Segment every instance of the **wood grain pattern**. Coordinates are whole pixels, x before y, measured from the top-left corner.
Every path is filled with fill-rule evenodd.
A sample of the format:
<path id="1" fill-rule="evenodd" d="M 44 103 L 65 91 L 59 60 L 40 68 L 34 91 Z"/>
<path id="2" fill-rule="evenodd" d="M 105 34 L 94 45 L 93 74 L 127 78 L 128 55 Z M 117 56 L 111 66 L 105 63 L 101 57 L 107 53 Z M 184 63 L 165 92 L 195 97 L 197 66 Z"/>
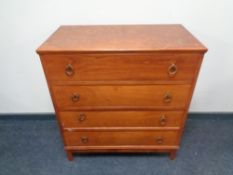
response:
<path id="1" fill-rule="evenodd" d="M 177 131 L 144 131 L 136 132 L 138 131 L 112 132 L 106 132 L 102 131 L 96 132 L 89 132 L 83 131 L 81 132 L 64 132 L 65 136 L 65 141 L 67 145 L 72 146 L 111 146 L 144 145 L 148 145 L 169 146 L 175 146 L 176 144 Z"/>
<path id="2" fill-rule="evenodd" d="M 98 25 L 94 26 L 63 26 L 59 27 L 57 31 L 45 42 L 37 49 L 37 52 L 41 54 L 45 53 L 70 52 L 119 52 L 130 51 L 137 52 L 162 51 L 166 52 L 171 51 L 183 51 L 202 52 L 206 52 L 207 50 L 204 46 L 181 25 Z"/>
<path id="3" fill-rule="evenodd" d="M 95 106 L 99 107 L 103 106 L 107 107 L 108 106 L 129 106 L 137 108 L 137 107 L 152 106 L 164 106 L 168 107 L 173 106 L 181 108 L 185 106 L 190 91 L 191 85 L 140 85 L 114 86 L 109 86 L 53 86 L 52 89 L 53 89 L 56 103 L 59 109 L 65 110 L 72 109 L 84 109 L 89 106 L 94 108 Z M 171 102 L 165 102 L 164 100 L 166 94 L 171 94 Z M 74 102 L 72 99 L 73 95 L 79 95 L 79 100 Z"/>
<path id="4" fill-rule="evenodd" d="M 96 81 L 134 81 L 142 81 L 142 80 L 146 81 L 159 80 L 168 81 L 187 80 L 191 81 L 194 77 L 194 73 L 198 65 L 199 60 L 203 55 L 199 53 L 193 54 L 178 54 L 158 53 L 156 54 L 113 54 L 73 54 L 45 55 L 44 54 L 42 58 L 45 63 L 46 68 L 48 72 L 48 78 L 52 81 Z M 172 64 L 175 64 L 177 71 L 173 76 L 173 74 L 169 74 L 171 70 L 169 69 Z M 73 75 L 66 75 L 66 69 L 68 65 L 72 66 Z"/>
<path id="5" fill-rule="evenodd" d="M 100 129 L 100 127 L 106 128 L 113 127 L 133 127 L 131 128 L 140 127 L 158 127 L 162 128 L 171 127 L 178 127 L 180 126 L 183 114 L 183 111 L 65 111 L 60 111 L 59 114 L 60 118 L 63 128 L 71 128 L 88 129 L 95 128 Z"/>
<path id="6" fill-rule="evenodd" d="M 46 41 L 37 49 L 42 63 L 64 144 L 68 159 L 72 161 L 74 152 L 85 153 L 89 152 L 93 153 L 106 152 L 120 153 L 128 152 L 164 152 L 169 153 L 170 159 L 174 159 L 181 140 L 189 107 L 204 54 L 208 50 L 181 25 L 113 25 L 109 26 L 62 26 Z M 161 123 L 161 119 L 165 116 L 166 120 Z"/>

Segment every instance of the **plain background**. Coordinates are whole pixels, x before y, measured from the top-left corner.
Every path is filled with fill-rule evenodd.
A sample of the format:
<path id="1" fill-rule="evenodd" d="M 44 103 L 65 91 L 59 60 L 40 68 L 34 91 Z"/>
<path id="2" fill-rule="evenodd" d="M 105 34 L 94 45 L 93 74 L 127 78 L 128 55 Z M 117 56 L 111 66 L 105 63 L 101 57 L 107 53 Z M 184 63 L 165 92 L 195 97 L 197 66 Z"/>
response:
<path id="1" fill-rule="evenodd" d="M 68 0 L 1 0 L 0 5 L 0 113 L 45 113 L 54 111 L 52 105 L 44 75 L 38 56 L 35 52 L 36 48 L 60 25 L 79 24 L 156 24 L 178 23 L 182 24 L 202 42 L 209 50 L 205 57 L 199 77 L 190 109 L 193 112 L 233 112 L 233 8 L 233 1 L 229 0 L 178 0 L 174 1 L 166 0 Z"/>

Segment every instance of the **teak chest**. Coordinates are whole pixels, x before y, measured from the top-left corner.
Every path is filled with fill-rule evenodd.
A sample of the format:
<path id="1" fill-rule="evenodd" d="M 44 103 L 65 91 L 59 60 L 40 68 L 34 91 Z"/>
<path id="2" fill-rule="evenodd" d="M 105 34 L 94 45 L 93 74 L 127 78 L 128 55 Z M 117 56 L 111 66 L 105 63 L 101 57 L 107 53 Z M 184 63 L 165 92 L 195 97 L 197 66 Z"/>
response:
<path id="1" fill-rule="evenodd" d="M 62 26 L 37 49 L 44 70 L 60 129 L 68 159 L 72 160 L 74 152 L 164 152 L 170 153 L 170 158 L 174 159 L 181 140 L 189 106 L 203 57 L 207 49 L 181 25 L 99 25 L 97 26 Z"/>

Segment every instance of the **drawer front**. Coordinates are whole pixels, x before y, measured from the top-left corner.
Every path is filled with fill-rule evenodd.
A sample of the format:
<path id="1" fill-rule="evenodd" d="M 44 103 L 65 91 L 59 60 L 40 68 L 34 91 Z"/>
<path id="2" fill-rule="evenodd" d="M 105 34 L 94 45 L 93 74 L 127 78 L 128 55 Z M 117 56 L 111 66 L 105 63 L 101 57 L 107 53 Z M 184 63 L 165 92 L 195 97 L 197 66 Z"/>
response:
<path id="1" fill-rule="evenodd" d="M 99 131 L 97 132 L 64 132 L 64 137 L 66 145 L 67 146 L 102 146 L 133 145 L 148 145 L 169 146 L 174 146 L 177 144 L 177 140 L 178 132 L 176 131 L 130 131 L 122 132 L 114 131 L 110 132 L 104 131 Z"/>
<path id="2" fill-rule="evenodd" d="M 158 53 L 156 54 L 117 54 L 113 55 L 105 54 L 84 54 L 50 55 L 46 55 L 40 56 L 47 74 L 47 78 L 51 80 L 68 81 L 66 80 L 75 81 L 98 81 L 100 80 L 105 81 L 112 80 L 110 81 L 118 80 L 122 81 L 127 80 L 152 80 L 191 80 L 194 78 L 196 69 L 197 69 L 200 58 L 202 58 L 202 55 L 193 53 L 191 54 L 178 54 Z"/>
<path id="3" fill-rule="evenodd" d="M 105 108 L 104 107 L 148 107 L 159 106 L 176 107 L 185 107 L 185 106 L 189 93 L 191 85 L 136 85 L 114 86 L 107 86 L 54 86 L 52 87 L 56 105 L 60 109 L 82 109 L 82 107 L 88 107 L 92 108 L 99 107 Z"/>
<path id="4" fill-rule="evenodd" d="M 63 127 L 66 128 L 79 128 L 100 127 L 179 127 L 180 123 L 183 118 L 183 111 L 84 111 L 80 112 L 78 111 L 76 112 L 59 112 L 59 116 Z"/>

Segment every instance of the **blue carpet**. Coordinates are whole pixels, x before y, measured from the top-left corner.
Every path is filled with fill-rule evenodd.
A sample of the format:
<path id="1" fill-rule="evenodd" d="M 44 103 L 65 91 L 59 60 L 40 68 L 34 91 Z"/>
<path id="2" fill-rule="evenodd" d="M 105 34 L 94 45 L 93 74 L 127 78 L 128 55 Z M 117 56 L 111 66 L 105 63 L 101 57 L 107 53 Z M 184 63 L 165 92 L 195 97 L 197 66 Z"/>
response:
<path id="1" fill-rule="evenodd" d="M 89 175 L 104 175 L 127 174 L 140 175 L 144 174 L 149 175 L 155 174 L 164 175 L 233 175 L 233 118 L 232 116 L 226 120 L 222 119 L 207 117 L 203 120 L 203 116 L 197 118 L 193 117 L 188 120 L 186 125 L 181 147 L 177 154 L 177 158 L 171 161 L 166 154 L 111 154 L 89 155 L 76 155 L 73 161 L 68 161 L 64 151 L 56 121 L 52 119 L 45 120 L 37 119 L 22 120 L 15 118 L 11 120 L 0 120 L 0 175 Z"/>

